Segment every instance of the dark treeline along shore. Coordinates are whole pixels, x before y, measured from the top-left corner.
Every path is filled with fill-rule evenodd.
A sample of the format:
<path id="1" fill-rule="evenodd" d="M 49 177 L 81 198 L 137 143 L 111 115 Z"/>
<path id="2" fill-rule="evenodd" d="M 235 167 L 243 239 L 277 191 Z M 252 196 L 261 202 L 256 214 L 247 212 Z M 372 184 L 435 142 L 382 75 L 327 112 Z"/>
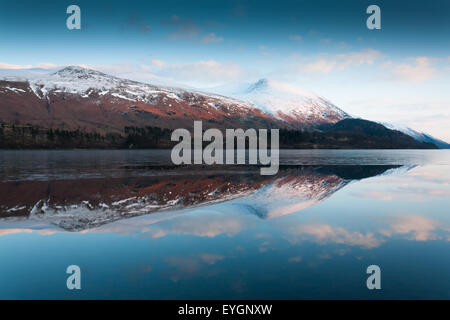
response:
<path id="1" fill-rule="evenodd" d="M 130 126 L 124 127 L 122 133 L 99 133 L 94 131 L 72 130 L 47 128 L 35 125 L 25 125 L 0 123 L 0 149 L 71 149 L 75 148 L 92 149 L 164 149 L 171 148 L 179 142 L 171 142 L 171 129 L 148 126 L 144 127 L 134 127 Z M 380 124 L 370 121 L 359 119 L 344 119 L 334 124 L 324 125 L 314 130 L 304 130 L 280 129 L 280 148 L 287 149 L 437 149 L 437 146 L 431 143 L 420 142 L 399 131 L 389 129 Z"/>

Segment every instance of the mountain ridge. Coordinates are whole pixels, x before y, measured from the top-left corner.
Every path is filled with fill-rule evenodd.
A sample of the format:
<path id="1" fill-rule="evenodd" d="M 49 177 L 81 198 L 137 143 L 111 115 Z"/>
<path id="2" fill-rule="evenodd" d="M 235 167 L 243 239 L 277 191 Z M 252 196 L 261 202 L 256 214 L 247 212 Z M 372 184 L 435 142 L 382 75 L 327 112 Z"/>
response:
<path id="1" fill-rule="evenodd" d="M 321 96 L 292 85 L 262 78 L 246 88 L 239 94 L 233 97 L 202 91 L 154 85 L 112 76 L 102 72 L 77 66 L 69 66 L 46 75 L 26 80 L 0 80 L 0 122 L 4 125 L 30 126 L 30 132 L 49 130 L 50 137 L 55 129 L 60 133 L 82 137 L 91 134 L 105 136 L 112 134 L 126 137 L 125 128 L 158 128 L 172 130 L 178 128 L 192 129 L 194 120 L 202 120 L 205 128 L 216 128 L 220 129 L 233 128 L 276 128 L 287 130 L 325 131 L 329 127 L 346 119 L 353 119 L 348 114 Z M 9 137 L 6 145 L 14 145 L 16 130 L 10 130 L 6 127 Z M 343 143 L 338 143 L 335 147 L 343 147 Z M 139 140 L 148 137 L 146 132 Z M 78 142 L 74 145 L 86 145 Z M 32 138 L 27 143 L 33 144 Z M 51 142 L 47 141 L 43 145 L 47 145 Z"/>

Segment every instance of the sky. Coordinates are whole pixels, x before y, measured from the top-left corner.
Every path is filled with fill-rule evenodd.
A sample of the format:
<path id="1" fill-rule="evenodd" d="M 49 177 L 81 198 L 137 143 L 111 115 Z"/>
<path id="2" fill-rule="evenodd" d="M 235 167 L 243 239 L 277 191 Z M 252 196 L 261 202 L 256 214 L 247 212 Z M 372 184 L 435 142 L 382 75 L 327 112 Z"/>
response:
<path id="1" fill-rule="evenodd" d="M 426 132 L 450 142 L 450 18 L 450 2 L 446 0 L 420 1 L 331 0 L 297 1 L 232 0 L 222 1 L 185 0 L 145 1 L 8 1 L 0 0 L 0 69 L 13 72 L 22 69 L 39 68 L 43 70 L 54 70 L 66 65 L 80 65 L 122 77 L 152 83 L 175 83 L 182 86 L 206 89 L 226 85 L 253 82 L 263 78 L 289 83 L 314 92 L 328 99 L 351 115 L 372 120 L 390 122 Z M 69 30 L 66 26 L 67 6 L 77 4 L 81 10 L 81 30 Z M 369 30 L 366 25 L 368 5 L 378 5 L 381 10 L 381 30 Z"/>

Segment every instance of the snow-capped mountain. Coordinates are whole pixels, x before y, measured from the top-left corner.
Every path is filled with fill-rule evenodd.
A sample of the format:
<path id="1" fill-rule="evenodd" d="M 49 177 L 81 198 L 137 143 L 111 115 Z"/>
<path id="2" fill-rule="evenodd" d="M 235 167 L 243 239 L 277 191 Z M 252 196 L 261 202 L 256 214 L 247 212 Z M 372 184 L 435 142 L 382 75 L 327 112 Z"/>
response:
<path id="1" fill-rule="evenodd" d="M 148 102 L 150 97 L 155 97 L 160 94 L 165 94 L 166 97 L 181 100 L 183 94 L 188 91 L 182 89 L 161 87 L 135 81 L 123 79 L 106 74 L 102 72 L 76 66 L 69 66 L 58 71 L 42 77 L 29 80 L 30 87 L 37 96 L 42 98 L 47 96 L 49 92 L 78 94 L 83 97 L 87 97 L 95 93 L 101 96 L 108 94 L 123 99 L 136 102 L 141 101 Z M 226 100 L 225 97 L 219 97 L 227 102 L 233 103 L 242 107 L 248 107 L 235 99 Z M 203 97 L 213 99 L 217 96 L 211 95 Z"/>
<path id="2" fill-rule="evenodd" d="M 309 125 L 316 125 L 326 123 L 334 123 L 346 118 L 351 118 L 348 114 L 326 99 L 316 94 L 293 85 L 276 81 L 265 79 L 261 79 L 256 82 L 249 85 L 245 89 L 231 88 L 218 88 L 219 92 L 221 91 L 239 99 L 250 103 L 264 112 L 273 116 L 278 119 L 292 123 L 296 123 L 300 126 Z"/>
<path id="3" fill-rule="evenodd" d="M 119 78 L 96 71 L 71 65 L 56 72 L 26 80 L 0 80 L 0 118 L 4 123 L 34 124 L 49 128 L 76 129 L 101 132 L 123 132 L 124 126 L 142 127 L 149 126 L 172 129 L 181 127 L 188 128 L 193 126 L 193 120 L 204 120 L 205 126 L 226 127 L 252 127 L 256 128 L 269 127 L 289 127 L 289 125 L 267 114 L 250 104 L 233 98 L 191 90 L 158 86 Z"/>
<path id="4" fill-rule="evenodd" d="M 397 125 L 392 124 L 390 123 L 382 122 L 380 123 L 389 129 L 393 130 L 397 130 L 406 134 L 410 136 L 415 139 L 415 140 L 420 142 L 431 143 L 435 145 L 441 149 L 450 149 L 450 144 L 444 141 L 434 137 L 426 133 L 417 131 L 408 127 Z"/>
<path id="5" fill-rule="evenodd" d="M 352 118 L 351 116 L 328 100 L 316 94 L 293 85 L 276 81 L 265 79 L 261 79 L 256 82 L 249 84 L 234 84 L 213 88 L 213 90 L 222 94 L 234 97 L 252 104 L 264 112 L 282 120 L 292 123 L 296 123 L 299 128 L 305 125 L 313 125 L 328 123 L 335 123 L 343 119 Z M 411 129 L 412 128 L 397 126 L 392 124 L 378 122 L 387 128 L 393 130 L 397 130 L 415 139 L 416 141 L 434 144 L 440 148 L 450 148 L 450 144 L 433 137 L 428 134 Z"/>
<path id="6" fill-rule="evenodd" d="M 20 77 L 12 77 L 0 79 L 0 122 L 6 124 L 30 124 L 49 129 L 79 130 L 81 132 L 94 132 L 102 134 L 116 133 L 123 135 L 125 127 L 192 128 L 194 120 L 202 120 L 205 128 L 212 127 L 221 129 L 228 128 L 267 128 L 306 129 L 317 128 L 321 125 L 337 123 L 341 120 L 351 118 L 348 114 L 324 98 L 313 93 L 285 83 L 264 79 L 240 89 L 226 90 L 215 89 L 221 94 L 209 93 L 197 90 L 159 86 L 115 77 L 101 72 L 76 66 L 69 66 L 58 71 L 43 75 L 35 74 L 27 79 Z M 448 144 L 423 133 L 419 133 L 410 129 L 406 130 L 398 129 L 419 141 L 430 142 L 447 149 Z M 233 97 L 222 95 L 226 93 Z"/>

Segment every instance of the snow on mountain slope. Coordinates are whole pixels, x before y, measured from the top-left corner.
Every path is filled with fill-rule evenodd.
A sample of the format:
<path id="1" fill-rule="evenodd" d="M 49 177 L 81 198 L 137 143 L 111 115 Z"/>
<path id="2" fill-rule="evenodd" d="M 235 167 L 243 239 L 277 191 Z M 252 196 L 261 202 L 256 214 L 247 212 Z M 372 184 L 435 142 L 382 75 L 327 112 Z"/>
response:
<path id="1" fill-rule="evenodd" d="M 100 95 L 104 95 L 108 93 L 115 95 L 117 97 L 133 101 L 144 100 L 146 94 L 157 94 L 163 92 L 170 93 L 172 98 L 179 99 L 177 90 L 166 90 L 150 85 L 129 80 L 119 78 L 97 71 L 75 66 L 69 66 L 58 71 L 39 78 L 29 80 L 30 86 L 37 96 L 42 98 L 46 96 L 48 92 L 55 90 L 58 92 L 77 94 L 88 96 L 96 90 Z"/>
<path id="2" fill-rule="evenodd" d="M 392 130 L 397 130 L 406 134 L 410 136 L 416 140 L 416 141 L 430 143 L 435 144 L 438 148 L 443 149 L 448 149 L 450 148 L 450 144 L 444 141 L 434 137 L 426 133 L 417 131 L 408 127 L 393 124 L 384 122 L 379 122 L 383 125 L 388 128 Z"/>
<path id="3" fill-rule="evenodd" d="M 50 91 L 77 94 L 87 97 L 95 92 L 102 96 L 109 94 L 118 98 L 136 102 L 139 101 L 148 102 L 150 97 L 156 98 L 157 95 L 163 94 L 168 98 L 178 100 L 182 100 L 185 93 L 193 93 L 207 99 L 212 99 L 208 102 L 212 105 L 219 99 L 223 102 L 229 104 L 233 104 L 237 107 L 244 108 L 252 108 L 252 106 L 239 100 L 215 94 L 192 90 L 188 90 L 170 87 L 158 86 L 153 85 L 116 77 L 94 70 L 76 66 L 69 66 L 50 74 L 29 80 L 30 87 L 39 98 L 43 98 L 47 96 Z"/>
<path id="4" fill-rule="evenodd" d="M 0 119 L 6 123 L 31 124 L 49 128 L 61 128 L 73 130 L 94 131 L 103 133 L 112 132 L 121 133 L 126 126 L 141 127 L 147 126 L 173 129 L 182 127 L 191 128 L 194 120 L 205 120 L 205 127 L 230 128 L 283 128 L 292 126 L 263 112 L 251 104 L 234 98 L 192 90 L 158 86 L 119 78 L 97 71 L 75 66 L 70 66 L 49 74 L 29 79 L 15 80 L 0 80 Z"/>
<path id="5" fill-rule="evenodd" d="M 329 123 L 333 123 L 351 116 L 324 98 L 313 93 L 292 85 L 267 79 L 261 79 L 242 90 L 236 89 L 236 87 L 232 88 L 222 88 L 229 94 L 241 100 L 251 103 L 264 112 L 284 121 L 310 125 Z M 219 92 L 222 90 L 218 88 Z"/>
<path id="6" fill-rule="evenodd" d="M 27 123 L 40 125 L 45 127 L 107 132 L 111 131 L 120 132 L 126 126 L 156 126 L 165 128 L 190 127 L 194 120 L 206 120 L 205 126 L 223 127 L 284 128 L 306 128 L 327 123 L 335 123 L 350 116 L 327 100 L 313 93 L 291 85 L 266 79 L 262 79 L 250 85 L 234 85 L 225 89 L 217 88 L 212 90 L 226 95 L 215 94 L 197 90 L 160 86 L 119 78 L 97 71 L 75 66 L 69 66 L 53 73 L 41 74 L 42 70 L 33 70 L 27 79 L 23 79 L 17 74 L 0 81 L 0 118 L 6 123 Z M 386 127 L 399 130 L 422 142 L 431 142 L 442 148 L 450 148 L 447 143 L 421 132 L 384 123 Z M 230 94 L 233 98 L 225 96 Z"/>
<path id="7" fill-rule="evenodd" d="M 17 95 L 4 102 L 10 106 L 20 104 L 30 107 L 20 112 L 20 116 L 14 115 L 13 110 L 2 110 L 4 116 L 20 122 L 20 118 L 26 116 L 28 123 L 41 124 L 36 119 L 46 119 L 42 125 L 56 127 L 63 123 L 70 128 L 78 128 L 82 126 L 95 126 L 92 119 L 98 122 L 108 118 L 109 125 L 118 128 L 128 125 L 153 126 L 157 125 L 168 128 L 173 128 L 181 125 L 186 126 L 188 120 L 207 120 L 212 123 L 227 127 L 306 128 L 326 123 L 334 123 L 350 116 L 326 99 L 312 93 L 291 85 L 264 79 L 257 82 L 239 92 L 231 98 L 224 95 L 204 91 L 160 86 L 119 78 L 97 71 L 75 66 L 69 66 L 55 72 L 15 83 L 6 80 L 4 86 L 0 86 L 0 94 L 11 90 L 6 87 L 24 90 L 23 97 Z M 83 109 L 88 108 L 91 115 L 85 119 L 83 113 L 73 114 L 74 108 Z M 31 107 L 31 101 L 35 104 L 44 104 L 43 114 L 38 114 L 42 108 Z M 61 116 L 67 119 L 60 122 Z M 94 113 L 101 113 L 97 117 Z"/>

